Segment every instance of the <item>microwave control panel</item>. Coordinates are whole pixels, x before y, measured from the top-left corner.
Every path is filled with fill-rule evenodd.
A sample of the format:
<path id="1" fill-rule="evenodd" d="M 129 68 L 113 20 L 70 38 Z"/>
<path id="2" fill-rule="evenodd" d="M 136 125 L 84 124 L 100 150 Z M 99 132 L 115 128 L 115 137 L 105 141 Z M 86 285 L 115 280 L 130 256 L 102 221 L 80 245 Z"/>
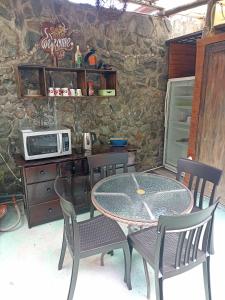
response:
<path id="1" fill-rule="evenodd" d="M 63 151 L 66 152 L 64 151 L 69 151 L 69 138 L 68 133 L 64 133 L 63 132 L 62 137 Z"/>

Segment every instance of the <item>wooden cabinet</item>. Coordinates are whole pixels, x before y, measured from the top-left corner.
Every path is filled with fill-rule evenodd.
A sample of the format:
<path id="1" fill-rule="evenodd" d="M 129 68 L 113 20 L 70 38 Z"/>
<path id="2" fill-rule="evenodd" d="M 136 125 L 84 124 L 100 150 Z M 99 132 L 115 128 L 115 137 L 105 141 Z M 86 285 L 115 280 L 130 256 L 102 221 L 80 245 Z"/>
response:
<path id="1" fill-rule="evenodd" d="M 63 161 L 63 157 L 58 162 L 56 158 L 52 163 L 51 160 L 42 160 L 35 162 L 30 162 L 24 165 L 22 169 L 25 197 L 25 209 L 29 228 L 33 226 L 41 224 L 62 218 L 62 214 L 58 197 L 54 190 L 54 183 L 56 176 L 70 177 L 76 187 L 74 194 L 74 205 L 77 213 L 89 210 L 90 205 L 89 202 L 90 200 L 87 196 L 87 178 L 88 170 L 83 159 L 72 160 L 72 156 L 70 160 Z"/>
<path id="2" fill-rule="evenodd" d="M 169 58 L 168 71 L 168 75 L 169 79 L 174 78 L 179 78 L 191 76 L 194 76 L 195 72 L 195 64 L 196 52 L 196 48 L 195 44 L 182 44 L 174 42 L 171 42 L 170 46 L 169 47 Z"/>
<path id="3" fill-rule="evenodd" d="M 173 78 L 177 78 L 193 76 L 195 75 L 196 52 L 196 41 L 200 39 L 202 35 L 202 31 L 198 31 L 193 33 L 177 37 L 178 38 L 169 39 L 166 43 L 168 47 L 168 77 L 169 79 Z"/>
<path id="4" fill-rule="evenodd" d="M 91 97 L 106 97 L 110 96 L 110 92 L 107 96 L 99 96 L 100 91 L 104 90 L 113 91 L 112 95 L 116 97 L 117 72 L 113 70 L 95 69 L 81 69 L 58 67 L 49 67 L 42 65 L 19 65 L 16 69 L 16 74 L 18 85 L 18 98 L 34 98 L 39 99 L 48 97 L 48 87 L 68 88 L 79 89 L 82 91 L 82 96 L 60 96 L 64 98 Z M 92 82 L 95 92 L 94 96 L 89 96 L 88 90 L 88 86 L 89 82 Z"/>
<path id="5" fill-rule="evenodd" d="M 225 123 L 225 95 L 224 91 L 225 69 L 225 33 L 205 38 L 198 41 L 197 46 L 196 72 L 195 79 L 195 85 L 193 103 L 191 128 L 189 142 L 188 154 L 197 160 L 219 168 L 225 170 L 225 137 L 224 133 Z M 225 177 L 224 174 L 218 189 L 218 194 L 222 196 L 222 200 L 225 204 Z"/>

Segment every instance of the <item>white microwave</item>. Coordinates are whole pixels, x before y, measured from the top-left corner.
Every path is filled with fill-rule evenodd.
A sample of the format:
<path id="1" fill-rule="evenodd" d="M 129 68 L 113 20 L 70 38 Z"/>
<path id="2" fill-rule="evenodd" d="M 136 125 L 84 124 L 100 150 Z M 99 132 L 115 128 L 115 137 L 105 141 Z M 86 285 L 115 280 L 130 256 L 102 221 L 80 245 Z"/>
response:
<path id="1" fill-rule="evenodd" d="M 31 160 L 47 158 L 69 155 L 72 153 L 71 142 L 71 130 L 69 129 L 43 130 L 43 131 L 27 129 L 25 130 L 21 130 L 19 145 L 21 153 L 25 160 Z"/>

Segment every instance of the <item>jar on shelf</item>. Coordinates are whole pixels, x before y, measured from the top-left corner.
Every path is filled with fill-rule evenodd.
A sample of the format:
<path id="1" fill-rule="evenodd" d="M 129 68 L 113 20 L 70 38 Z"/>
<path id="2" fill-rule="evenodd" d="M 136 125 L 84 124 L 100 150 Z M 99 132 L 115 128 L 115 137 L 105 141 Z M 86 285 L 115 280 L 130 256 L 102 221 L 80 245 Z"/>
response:
<path id="1" fill-rule="evenodd" d="M 93 96 L 95 92 L 94 91 L 94 82 L 93 81 L 89 81 L 87 82 L 88 86 L 88 94 L 89 96 Z"/>

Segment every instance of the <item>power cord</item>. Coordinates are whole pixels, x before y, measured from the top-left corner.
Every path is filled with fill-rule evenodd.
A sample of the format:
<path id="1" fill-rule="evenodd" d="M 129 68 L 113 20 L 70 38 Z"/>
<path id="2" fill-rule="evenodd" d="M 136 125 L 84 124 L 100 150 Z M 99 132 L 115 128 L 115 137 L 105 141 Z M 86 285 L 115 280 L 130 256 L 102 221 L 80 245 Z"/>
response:
<path id="1" fill-rule="evenodd" d="M 5 228 L 0 228 L 0 232 L 6 232 L 16 229 L 16 228 L 20 222 L 21 220 L 21 213 L 19 208 L 16 202 L 16 197 L 14 196 L 12 196 L 12 201 L 17 214 L 17 219 L 15 223 Z"/>
<path id="2" fill-rule="evenodd" d="M 17 177 L 6 161 L 1 152 L 0 151 L 0 156 L 3 161 L 11 173 L 14 177 L 16 179 L 21 183 L 21 178 Z"/>
<path id="3" fill-rule="evenodd" d="M 16 197 L 14 196 L 12 196 L 12 201 L 17 214 L 17 218 L 16 222 L 12 225 L 9 226 L 5 228 L 0 228 L 0 232 L 7 232 L 16 229 L 21 220 L 21 213 L 19 208 L 16 202 Z M 3 161 L 7 167 L 8 169 L 14 177 L 15 179 L 21 183 L 21 178 L 18 178 L 11 168 L 10 167 L 3 156 L 1 152 L 0 151 L 0 156 Z M 9 152 L 9 148 L 8 151 L 9 157 L 11 157 L 11 154 Z"/>

